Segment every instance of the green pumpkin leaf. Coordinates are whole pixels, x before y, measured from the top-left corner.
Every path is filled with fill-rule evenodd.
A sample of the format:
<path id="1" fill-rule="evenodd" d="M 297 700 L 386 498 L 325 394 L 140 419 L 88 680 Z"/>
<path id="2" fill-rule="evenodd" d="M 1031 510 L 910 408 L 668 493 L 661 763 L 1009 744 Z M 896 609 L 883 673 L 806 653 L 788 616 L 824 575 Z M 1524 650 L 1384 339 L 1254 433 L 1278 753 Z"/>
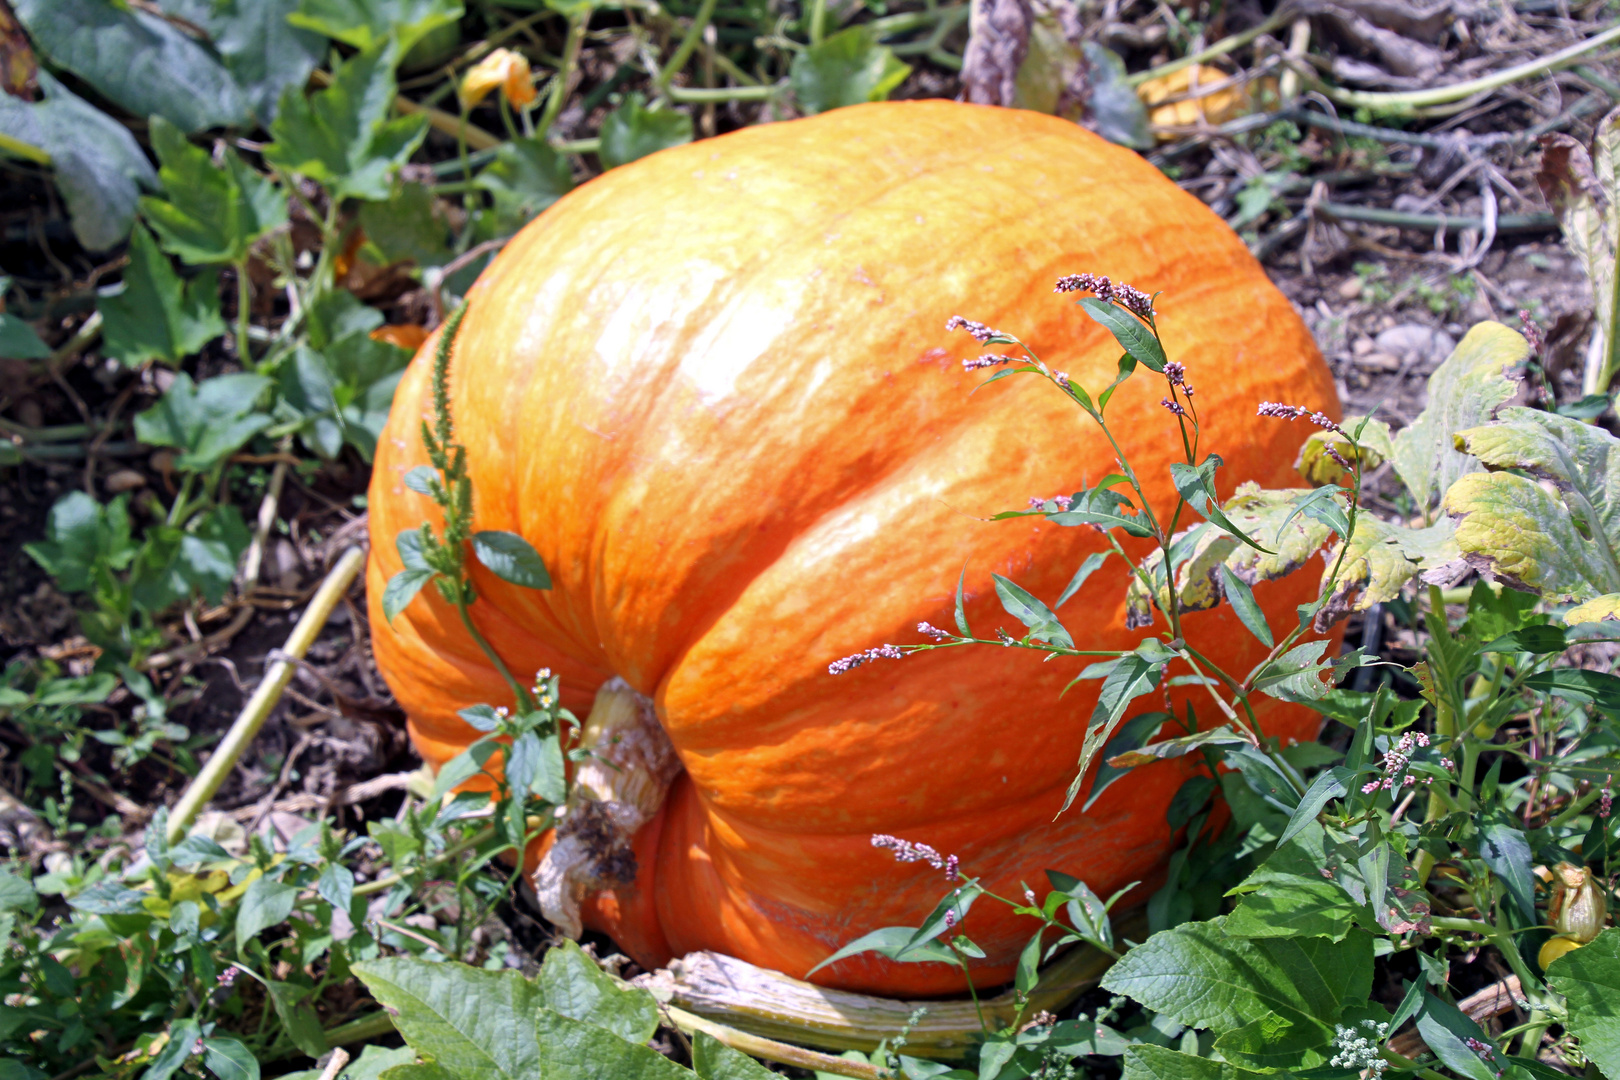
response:
<path id="1" fill-rule="evenodd" d="M 1129 1045 L 1124 1052 L 1124 1080 L 1257 1080 L 1267 1074 L 1247 1070 L 1208 1058 L 1180 1052 L 1169 1047 L 1143 1043 Z"/>
<path id="2" fill-rule="evenodd" d="M 391 37 L 398 41 L 401 56 L 414 44 L 437 28 L 456 23 L 465 12 L 459 0 L 299 0 L 297 7 L 286 19 L 294 26 L 321 34 L 363 51 L 385 44 Z"/>
<path id="3" fill-rule="evenodd" d="M 288 21 L 299 0 L 164 0 L 163 9 L 204 29 L 225 67 L 242 92 L 249 108 L 262 126 L 274 119 L 277 103 L 285 87 L 303 85 L 327 48 L 320 36 L 294 27 Z"/>
<path id="4" fill-rule="evenodd" d="M 368 247 L 378 262 L 389 265 L 409 261 L 420 267 L 442 265 L 453 257 L 451 246 L 452 234 L 447 205 L 435 199 L 429 187 L 418 182 L 399 185 L 386 201 L 366 202 L 360 208 L 358 217 L 366 239 L 365 251 Z"/>
<path id="5" fill-rule="evenodd" d="M 632 1043 L 643 1043 L 652 1037 L 660 1024 L 657 1003 L 647 991 L 626 986 L 601 969 L 572 941 L 566 940 L 548 951 L 537 979 L 546 1007 L 560 1015 L 591 1024 Z"/>
<path id="6" fill-rule="evenodd" d="M 1547 968 L 1547 980 L 1550 987 L 1565 998 L 1569 1014 L 1567 1028 L 1579 1038 L 1582 1052 L 1606 1075 L 1620 1075 L 1620 1015 L 1616 1014 L 1615 1003 L 1620 1000 L 1620 929 L 1608 928 L 1591 942 L 1558 958 Z"/>
<path id="7" fill-rule="evenodd" d="M 190 143 L 179 129 L 161 117 L 153 117 L 149 134 L 161 164 L 159 175 L 168 198 L 143 197 L 140 208 L 165 249 L 190 264 L 234 263 L 243 259 L 254 240 L 287 221 L 285 200 L 274 183 L 247 167 L 232 150 L 227 149 L 224 165 L 216 168 L 208 152 Z"/>
<path id="8" fill-rule="evenodd" d="M 1229 934 L 1223 917 L 1204 922 L 1192 922 L 1158 933 L 1127 953 L 1104 977 L 1103 988 L 1121 993 L 1190 1027 L 1213 1029 L 1229 1040 L 1230 1055 L 1249 1062 L 1286 1051 L 1307 1068 L 1326 1063 L 1334 1036 L 1333 1025 L 1347 1005 L 1364 1003 L 1371 988 L 1373 964 L 1372 935 L 1355 934 L 1338 943 L 1322 938 L 1242 939 Z"/>
<path id="9" fill-rule="evenodd" d="M 1324 879 L 1321 872 L 1325 862 L 1323 831 L 1311 815 L 1287 842 L 1281 843 L 1265 863 L 1232 891 L 1242 894 L 1238 904 L 1226 918 L 1226 932 L 1237 938 L 1322 938 L 1341 942 L 1356 925 L 1357 906 L 1349 903 L 1343 890 L 1331 880 Z M 1320 793 L 1314 784 L 1298 810 L 1304 811 Z"/>
<path id="10" fill-rule="evenodd" d="M 701 1080 L 775 1080 L 780 1075 L 773 1072 L 746 1055 L 722 1043 L 707 1032 L 699 1031 L 694 1034 L 692 1042 L 693 1069 Z"/>
<path id="11" fill-rule="evenodd" d="M 125 126 L 75 96 L 42 69 L 37 76 L 45 100 L 31 103 L 0 93 L 0 134 L 16 145 L 33 148 L 53 168 L 54 180 L 67 208 L 74 235 L 88 249 L 99 251 L 113 247 L 127 236 L 133 223 L 140 188 L 156 186 L 157 176 L 137 142 Z"/>
<path id="12" fill-rule="evenodd" d="M 839 31 L 796 55 L 790 68 L 789 82 L 802 113 L 815 114 L 846 106 L 885 99 L 910 73 L 912 67 L 898 59 L 890 48 L 880 44 L 873 29 L 863 24 Z"/>
<path id="13" fill-rule="evenodd" d="M 535 1019 L 544 1000 L 541 989 L 514 971 L 490 972 L 453 962 L 435 963 L 400 957 L 355 963 L 352 968 L 373 996 L 393 1013 L 395 1026 L 418 1053 L 431 1059 L 454 1076 L 470 1080 L 526 1080 L 553 1075 L 544 1067 Z"/>
<path id="14" fill-rule="evenodd" d="M 546 1008 L 539 1008 L 533 1022 L 534 1036 L 541 1049 L 542 1070 L 529 1076 L 542 1076 L 549 1080 L 598 1080 L 607 1076 L 617 1080 L 691 1080 L 692 1073 L 650 1047 L 629 1041 L 610 1031 Z"/>
<path id="15" fill-rule="evenodd" d="M 540 138 L 519 138 L 500 144 L 490 164 L 478 174 L 473 183 L 491 195 L 497 233 L 513 234 L 569 191 L 573 185 L 572 167 L 566 157 Z"/>
<path id="16" fill-rule="evenodd" d="M 204 45 L 161 17 L 100 0 L 17 0 L 12 7 L 39 49 L 58 67 L 73 73 L 113 103 L 136 117 L 162 116 L 186 132 L 243 125 L 250 117 L 247 101 L 235 81 Z"/>
<path id="17" fill-rule="evenodd" d="M 633 92 L 603 120 L 598 155 L 605 170 L 615 168 L 667 148 L 691 142 L 693 138 L 693 125 L 690 115 L 670 109 L 647 108 L 642 93 Z"/>
<path id="18" fill-rule="evenodd" d="M 137 437 L 147 445 L 172 447 L 182 451 L 176 459 L 177 469 L 203 473 L 223 461 L 271 423 L 270 416 L 255 411 L 255 403 L 271 381 L 265 376 L 238 373 L 216 376 L 196 385 L 188 374 L 181 372 L 158 403 L 134 417 Z"/>
<path id="19" fill-rule="evenodd" d="M 104 319 L 104 346 L 106 353 L 131 368 L 154 359 L 174 366 L 226 332 L 220 313 L 217 278 L 211 270 L 183 283 L 146 229 L 138 224 L 132 231 L 122 290 L 115 295 L 98 298 L 97 307 Z"/>
<path id="20" fill-rule="evenodd" d="M 388 199 L 391 177 L 425 137 L 428 120 L 422 114 L 387 120 L 396 89 L 393 71 L 399 49 L 393 41 L 360 52 L 335 68 L 330 86 L 306 97 L 294 86 L 284 92 L 276 119 L 269 128 L 275 141 L 264 149 L 266 161 L 329 186 L 333 198 Z"/>

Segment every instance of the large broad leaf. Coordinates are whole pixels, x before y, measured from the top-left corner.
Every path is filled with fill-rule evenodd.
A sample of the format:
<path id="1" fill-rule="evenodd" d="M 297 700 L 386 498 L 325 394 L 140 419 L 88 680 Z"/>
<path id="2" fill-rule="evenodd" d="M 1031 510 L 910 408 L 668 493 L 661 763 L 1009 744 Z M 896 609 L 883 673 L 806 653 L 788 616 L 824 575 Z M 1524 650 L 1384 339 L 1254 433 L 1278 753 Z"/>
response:
<path id="1" fill-rule="evenodd" d="M 692 1061 L 693 1069 L 701 1080 L 775 1080 L 780 1075 L 766 1068 L 747 1056 L 725 1045 L 706 1032 L 700 1031 L 694 1034 L 692 1042 Z"/>
<path id="2" fill-rule="evenodd" d="M 135 416 L 136 437 L 149 445 L 174 447 L 181 451 L 175 465 L 183 470 L 202 472 L 214 466 L 271 423 L 270 416 L 254 411 L 255 402 L 269 384 L 267 377 L 242 373 L 218 376 L 205 380 L 200 386 L 182 371 L 159 403 Z"/>
<path id="3" fill-rule="evenodd" d="M 211 269 L 183 283 L 146 229 L 137 225 L 132 232 L 122 291 L 99 299 L 97 306 L 104 319 L 105 352 L 132 368 L 148 360 L 158 360 L 172 365 L 193 354 L 226 331 L 219 307 L 217 280 Z"/>
<path id="4" fill-rule="evenodd" d="M 841 30 L 796 55 L 790 69 L 789 81 L 801 110 L 809 115 L 845 106 L 886 99 L 911 71 L 911 67 L 898 59 L 888 47 L 880 44 L 873 30 L 864 24 Z"/>
<path id="5" fill-rule="evenodd" d="M 158 177 L 127 128 L 71 93 L 42 69 L 37 76 L 46 100 L 32 104 L 0 93 L 0 135 L 35 149 L 53 168 L 56 185 L 63 197 L 75 236 L 87 249 L 104 250 L 122 242 L 133 224 L 140 187 L 155 187 Z"/>
<path id="6" fill-rule="evenodd" d="M 1493 471 L 1466 476 L 1446 495 L 1445 508 L 1457 521 L 1457 542 L 1471 565 L 1514 586 L 1563 599 L 1586 602 L 1620 592 L 1620 442 L 1600 428 L 1573 419 L 1523 408 L 1502 409 L 1499 422 L 1457 432 L 1456 442 Z M 1575 622 L 1603 616 L 1603 609 L 1576 615 Z"/>
<path id="7" fill-rule="evenodd" d="M 1210 1058 L 1184 1053 L 1167 1047 L 1146 1043 L 1130 1045 L 1124 1055 L 1124 1080 L 1257 1080 L 1266 1074 L 1243 1069 L 1231 1064 L 1216 1061 Z"/>
<path id="8" fill-rule="evenodd" d="M 614 168 L 667 148 L 691 142 L 693 137 L 693 124 L 689 115 L 670 109 L 647 108 L 643 95 L 638 92 L 631 94 L 604 119 L 600 132 L 599 157 L 604 168 Z"/>
<path id="9" fill-rule="evenodd" d="M 490 164 L 478 174 L 475 184 L 492 195 L 496 231 L 505 234 L 513 233 L 569 191 L 573 185 L 572 168 L 567 158 L 539 138 L 519 138 L 500 144 Z"/>
<path id="10" fill-rule="evenodd" d="M 625 986 L 602 970 L 573 941 L 565 940 L 548 951 L 538 978 L 546 1006 L 561 1015 L 589 1023 L 634 1043 L 642 1043 L 652 1037 L 659 1024 L 658 1004 L 647 991 Z"/>
<path id="11" fill-rule="evenodd" d="M 1453 442 L 1453 433 L 1487 422 L 1516 393 L 1517 368 L 1529 355 L 1529 343 L 1519 334 L 1501 323 L 1483 322 L 1471 328 L 1452 353 L 1429 378 L 1428 386 L 1429 405 L 1416 420 L 1391 438 L 1390 461 L 1420 509 L 1427 509 L 1433 496 L 1445 493 L 1458 478 L 1480 466 Z"/>
<path id="12" fill-rule="evenodd" d="M 165 249 L 191 264 L 232 263 L 244 259 L 253 240 L 287 221 L 286 199 L 273 183 L 244 164 L 233 150 L 226 149 L 224 163 L 216 168 L 208 152 L 190 143 L 179 129 L 161 117 L 153 117 L 150 129 L 151 141 L 161 163 L 159 175 L 168 198 L 144 198 L 140 208 Z"/>
<path id="13" fill-rule="evenodd" d="M 1620 969 L 1620 929 L 1611 928 L 1605 930 L 1593 941 L 1562 956 L 1547 968 L 1549 986 L 1565 997 L 1569 1013 L 1567 1028 L 1579 1038 L 1582 1052 L 1607 1076 L 1620 1075 Z"/>
<path id="14" fill-rule="evenodd" d="M 299 891 L 295 886 L 261 877 L 251 882 L 242 897 L 238 908 L 235 926 L 237 947 L 239 952 L 261 931 L 285 921 L 291 913 Z"/>
<path id="15" fill-rule="evenodd" d="M 1333 1024 L 1347 1006 L 1364 1003 L 1371 988 L 1373 961 L 1371 935 L 1357 934 L 1337 943 L 1321 938 L 1242 940 L 1226 931 L 1224 918 L 1191 923 L 1158 933 L 1130 952 L 1104 977 L 1103 988 L 1129 997 L 1188 1026 L 1214 1029 L 1227 1060 L 1270 1066 L 1272 1057 L 1294 1055 L 1292 1061 L 1311 1067 L 1325 1063 L 1334 1037 Z"/>
<path id="16" fill-rule="evenodd" d="M 241 125 L 249 119 L 248 102 L 226 68 L 201 44 L 161 17 L 103 0 L 18 0 L 12 5 L 38 47 L 55 64 L 79 77 L 115 104 L 138 117 L 161 115 L 189 133 L 213 127 Z"/>
<path id="17" fill-rule="evenodd" d="M 1620 335 L 1615 335 L 1617 294 L 1615 276 L 1617 244 L 1620 240 L 1620 201 L 1616 198 L 1620 159 L 1620 111 L 1610 113 L 1598 123 L 1593 154 L 1573 138 L 1560 134 L 1544 135 L 1537 181 L 1548 203 L 1558 215 L 1565 241 L 1582 265 L 1593 287 L 1598 328 L 1595 348 L 1583 379 L 1583 389 L 1586 394 L 1603 393 L 1620 363 Z"/>
<path id="18" fill-rule="evenodd" d="M 330 86 L 306 98 L 296 87 L 287 87 L 270 131 L 275 141 L 263 151 L 266 161 L 328 185 L 335 198 L 387 199 L 390 193 L 390 177 L 408 158 L 426 134 L 427 118 L 419 115 L 387 120 L 396 87 L 393 71 L 398 55 L 398 46 L 393 42 L 359 53 L 336 68 Z"/>
<path id="19" fill-rule="evenodd" d="M 437 28 L 454 23 L 462 17 L 463 8 L 459 0 L 299 0 L 296 10 L 287 19 L 292 25 L 320 33 L 361 50 L 379 46 L 392 36 L 398 40 L 402 54 L 409 51 L 412 45 Z"/>
<path id="20" fill-rule="evenodd" d="M 1315 617 L 1315 627 L 1320 633 L 1353 611 L 1366 611 L 1371 605 L 1394 600 L 1411 579 L 1427 572 L 1439 572 L 1461 557 L 1452 521 L 1444 518 L 1427 528 L 1412 529 L 1363 513 L 1358 515 L 1353 536 L 1347 543 L 1337 544 L 1325 554 L 1324 588 L 1332 581 L 1334 585 L 1327 601 Z M 1334 566 L 1340 567 L 1337 579 L 1333 579 Z"/>
<path id="21" fill-rule="evenodd" d="M 1217 567 L 1224 565 L 1238 581 L 1248 585 L 1279 578 L 1300 568 L 1329 540 L 1332 531 L 1319 519 L 1297 511 L 1297 503 L 1311 493 L 1304 489 L 1265 489 L 1246 481 L 1222 507 L 1223 518 L 1270 550 L 1260 551 L 1214 524 L 1204 526 L 1183 553 L 1173 545 L 1172 554 L 1182 554 L 1174 585 L 1182 611 L 1199 611 L 1216 607 L 1228 594 Z M 1151 624 L 1155 607 L 1139 576 L 1133 576 L 1127 590 L 1127 625 L 1135 628 Z M 1160 583 L 1158 604 L 1161 609 L 1169 604 L 1168 590 L 1164 583 L 1162 550 L 1155 550 L 1141 564 L 1151 579 Z"/>
<path id="22" fill-rule="evenodd" d="M 1312 820 L 1289 842 L 1278 848 L 1264 864 L 1233 890 L 1243 897 L 1226 919 L 1226 931 L 1235 937 L 1260 938 L 1320 937 L 1339 942 L 1355 927 L 1357 910 L 1337 884 L 1321 876 L 1325 859 L 1322 828 Z"/>
<path id="23" fill-rule="evenodd" d="M 530 1074 L 525 1080 L 540 1076 L 548 1080 L 602 1080 L 610 1077 L 614 1080 L 690 1080 L 693 1074 L 650 1047 L 628 1041 L 607 1030 L 542 1007 L 533 1020 L 534 1036 L 540 1047 L 542 1064 L 539 1072 Z"/>
<path id="24" fill-rule="evenodd" d="M 544 1070 L 535 1019 L 544 1001 L 540 989 L 513 971 L 490 972 L 457 963 L 432 963 L 401 956 L 354 964 L 354 971 L 374 997 L 394 1014 L 394 1024 L 417 1052 L 430 1057 L 454 1076 L 479 1080 L 529 1080 L 551 1074 Z"/>
<path id="25" fill-rule="evenodd" d="M 453 257 L 451 227 L 447 213 L 448 205 L 435 200 L 430 189 L 423 184 L 407 183 L 400 186 L 387 200 L 364 203 L 360 209 L 359 220 L 365 236 L 368 256 L 386 264 L 410 261 L 421 267 L 442 265 Z"/>
<path id="26" fill-rule="evenodd" d="M 287 21 L 298 5 L 298 0 L 162 0 L 164 9 L 206 30 L 225 67 L 240 88 L 248 105 L 262 126 L 273 120 L 278 101 L 285 87 L 303 85 L 321 57 L 326 45 L 318 35 L 295 27 Z"/>

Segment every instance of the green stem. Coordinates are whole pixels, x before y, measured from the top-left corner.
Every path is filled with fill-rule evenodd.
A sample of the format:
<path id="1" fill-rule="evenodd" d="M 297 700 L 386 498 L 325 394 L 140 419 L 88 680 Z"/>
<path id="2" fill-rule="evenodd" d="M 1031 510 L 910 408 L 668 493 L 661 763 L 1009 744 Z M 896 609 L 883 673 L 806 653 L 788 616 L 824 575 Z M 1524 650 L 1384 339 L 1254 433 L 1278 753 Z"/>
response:
<path id="1" fill-rule="evenodd" d="M 1577 816 L 1602 795 L 1602 789 L 1595 785 L 1585 795 L 1574 801 L 1547 822 L 1545 828 L 1550 829 L 1565 824 Z"/>
<path id="2" fill-rule="evenodd" d="M 250 324 L 251 286 L 248 273 L 248 261 L 245 257 L 234 264 L 237 280 L 236 352 L 244 370 L 254 371 L 254 364 L 252 359 L 249 333 Z"/>
<path id="3" fill-rule="evenodd" d="M 951 951 L 963 973 L 970 993 L 981 1028 L 987 1035 L 991 1030 L 986 1020 L 975 985 L 965 959 L 954 943 L 946 943 Z"/>
<path id="4" fill-rule="evenodd" d="M 531 711 L 532 707 L 528 690 L 516 680 L 498 653 L 475 626 L 470 618 L 469 606 L 464 599 L 459 601 L 456 606 L 463 625 L 513 691 L 516 706 L 525 711 Z"/>
<path id="5" fill-rule="evenodd" d="M 655 86 L 659 92 L 667 91 L 671 80 L 675 74 L 682 70 L 701 41 L 703 31 L 712 18 L 718 0 L 703 0 L 699 8 L 675 52 L 664 66 L 656 81 Z"/>
<path id="6" fill-rule="evenodd" d="M 700 103 L 738 101 L 764 101 L 773 99 L 783 92 L 785 86 L 772 85 L 768 86 L 742 86 L 707 89 L 697 88 L 669 87 L 666 95 L 672 100 L 682 103 Z"/>
<path id="7" fill-rule="evenodd" d="M 823 40 L 825 31 L 826 5 L 825 0 L 813 0 L 809 17 L 808 36 L 812 46 L 819 44 Z"/>
<path id="8" fill-rule="evenodd" d="M 561 64 L 554 78 L 544 113 L 536 127 L 536 136 L 543 138 L 559 115 L 567 95 L 567 86 L 576 67 L 592 9 L 588 7 L 569 17 L 567 35 Z"/>
<path id="9" fill-rule="evenodd" d="M 1620 39 L 1620 23 L 1604 32 L 1552 54 L 1471 80 L 1417 91 L 1391 92 L 1350 91 L 1325 86 L 1322 93 L 1340 104 L 1393 113 L 1404 113 L 1423 107 L 1452 104 L 1523 79 L 1553 71 L 1568 65 L 1578 58 Z M 1139 75 L 1130 80 L 1134 86 L 1142 81 Z"/>

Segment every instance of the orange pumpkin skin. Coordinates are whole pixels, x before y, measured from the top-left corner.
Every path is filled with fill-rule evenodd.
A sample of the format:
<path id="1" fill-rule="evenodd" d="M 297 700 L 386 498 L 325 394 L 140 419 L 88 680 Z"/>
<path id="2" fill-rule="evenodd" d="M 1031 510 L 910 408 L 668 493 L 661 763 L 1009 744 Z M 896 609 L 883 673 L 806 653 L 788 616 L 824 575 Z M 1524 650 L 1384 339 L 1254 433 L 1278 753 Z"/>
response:
<path id="1" fill-rule="evenodd" d="M 990 575 L 999 571 L 1050 602 L 1102 536 L 1035 518 L 989 523 L 985 516 L 1097 481 L 1116 467 L 1101 433 L 1050 386 L 1026 377 L 979 389 L 959 360 L 985 351 L 942 327 L 957 312 L 1018 334 L 1053 366 L 1096 391 L 1113 376 L 1119 347 L 1052 286 L 1061 274 L 1092 270 L 1158 292 L 1162 337 L 1197 389 L 1206 449 L 1223 454 L 1222 494 L 1244 479 L 1291 487 L 1299 426 L 1254 417 L 1259 400 L 1285 399 L 1338 415 L 1333 383 L 1306 329 L 1232 232 L 1138 156 L 1046 115 L 943 102 L 864 105 L 697 142 L 612 171 L 573 192 L 515 237 L 473 288 L 452 363 L 452 406 L 475 484 L 477 528 L 517 530 L 537 547 L 555 582 L 547 593 L 509 587 L 479 568 L 473 618 L 516 672 L 552 667 L 576 712 L 612 674 L 651 698 L 684 766 L 659 817 L 636 836 L 637 881 L 591 899 L 585 917 L 648 967 L 694 949 L 713 949 L 798 976 L 853 937 L 886 925 L 916 925 L 947 887 L 940 872 L 871 847 L 874 832 L 930 843 L 1009 898 L 1053 867 L 1082 877 L 1100 894 L 1157 877 L 1174 842 L 1163 811 L 1193 767 L 1184 759 L 1140 770 L 1111 787 L 1090 811 L 1057 815 L 1099 687 L 1089 681 L 1060 696 L 1080 664 L 992 646 L 943 650 L 828 675 L 829 662 L 883 642 L 919 642 L 918 621 L 949 627 L 958 573 L 966 566 L 967 613 L 977 633 L 1022 629 L 998 607 Z M 384 584 L 400 567 L 393 538 L 435 514 L 401 479 L 425 459 L 417 432 L 429 406 L 430 338 L 401 384 L 372 479 L 369 583 L 375 651 L 424 759 L 437 766 L 477 737 L 454 710 L 510 695 L 431 588 L 389 626 L 379 611 Z M 1108 417 L 1158 507 L 1174 505 L 1167 464 L 1182 458 L 1159 378 L 1141 372 L 1115 396 Z M 1124 630 L 1125 568 L 1113 558 L 1059 611 L 1082 649 L 1130 649 L 1142 635 Z M 899 996 L 956 992 L 963 978 L 946 964 L 897 965 L 867 953 L 818 972 L 823 984 Z M 982 900 L 964 928 L 989 954 L 973 968 L 979 986 L 1006 979 L 1032 924 Z M 1265 653 L 1224 607 L 1187 618 L 1188 640 L 1232 672 L 1246 673 Z M 1255 589 L 1275 628 L 1287 628 L 1318 577 L 1310 570 Z M 1263 725 L 1286 740 L 1314 738 L 1319 720 L 1302 709 L 1259 698 Z M 1166 704 L 1156 693 L 1137 701 L 1138 712 Z"/>

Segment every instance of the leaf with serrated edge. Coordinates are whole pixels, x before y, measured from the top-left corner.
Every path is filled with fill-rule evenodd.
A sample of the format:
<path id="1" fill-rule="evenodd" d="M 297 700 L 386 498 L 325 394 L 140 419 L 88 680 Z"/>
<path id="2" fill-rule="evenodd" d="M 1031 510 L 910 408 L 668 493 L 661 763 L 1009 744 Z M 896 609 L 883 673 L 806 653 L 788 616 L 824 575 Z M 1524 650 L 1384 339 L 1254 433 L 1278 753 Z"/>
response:
<path id="1" fill-rule="evenodd" d="M 1304 826 L 1290 841 L 1279 846 L 1263 865 L 1232 891 L 1243 894 L 1236 907 L 1226 918 L 1226 930 L 1235 937 L 1258 938 L 1321 937 L 1340 942 L 1354 928 L 1356 908 L 1347 903 L 1343 889 L 1322 876 L 1321 869 L 1325 862 L 1322 828 L 1309 816 Z M 1302 800 L 1301 810 L 1311 805 Z"/>
<path id="2" fill-rule="evenodd" d="M 1620 542 L 1620 441 L 1601 428 L 1572 418 L 1519 407 L 1501 409 L 1498 422 L 1458 432 L 1454 438 L 1458 449 L 1476 456 L 1488 470 L 1514 469 L 1551 483 L 1561 494 L 1570 514 L 1585 522 L 1594 539 L 1601 532 L 1613 550 Z"/>
<path id="3" fill-rule="evenodd" d="M 650 992 L 625 986 L 603 971 L 573 941 L 565 940 L 548 951 L 538 979 L 547 1006 L 563 1015 L 593 1024 L 632 1042 L 641 1043 L 650 1038 L 659 1026 L 657 1005 Z"/>
<path id="4" fill-rule="evenodd" d="M 1620 620 L 1620 593 L 1612 593 L 1600 596 L 1579 605 L 1569 610 L 1564 616 L 1565 623 L 1572 626 L 1584 623 Z"/>
<path id="5" fill-rule="evenodd" d="M 1470 565 L 1514 587 L 1580 602 L 1620 590 L 1620 579 L 1607 538 L 1583 538 L 1563 501 L 1534 481 L 1508 472 L 1463 475 L 1446 494 L 1443 507 L 1456 523 L 1456 542 Z"/>
<path id="6" fill-rule="evenodd" d="M 1396 433 L 1391 440 L 1391 462 L 1420 509 L 1426 509 L 1435 493 L 1444 494 L 1459 477 L 1476 469 L 1478 464 L 1453 446 L 1452 433 L 1486 422 L 1516 393 L 1518 376 L 1506 374 L 1529 357 L 1529 343 L 1519 334 L 1502 324 L 1486 321 L 1474 326 L 1428 380 L 1429 405 L 1411 425 Z"/>
<path id="7" fill-rule="evenodd" d="M 1353 611 L 1366 611 L 1370 606 L 1395 599 L 1406 584 L 1421 573 L 1441 567 L 1461 557 L 1452 522 L 1444 518 L 1427 528 L 1413 529 L 1363 513 L 1357 517 L 1354 534 L 1348 542 L 1337 544 L 1327 553 L 1322 586 L 1334 585 L 1328 600 L 1315 617 L 1315 629 L 1321 633 Z M 1337 579 L 1332 578 L 1335 566 L 1340 567 Z M 1344 562 L 1338 563 L 1343 550 Z"/>
<path id="8" fill-rule="evenodd" d="M 534 1018 L 545 1001 L 539 988 L 514 971 L 489 972 L 457 963 L 433 963 L 400 956 L 354 964 L 353 969 L 372 995 L 394 1015 L 394 1024 L 415 1050 L 430 1057 L 454 1075 L 485 1080 L 531 1080 L 544 1074 Z"/>
<path id="9" fill-rule="evenodd" d="M 1287 1020 L 1293 1030 L 1289 1040 L 1316 1055 L 1334 1039 L 1333 1024 L 1346 1005 L 1364 1003 L 1371 988 L 1373 963 L 1371 935 L 1353 935 L 1338 943 L 1323 938 L 1237 939 L 1226 930 L 1224 917 L 1204 922 L 1190 922 L 1155 935 L 1132 950 L 1109 971 L 1102 984 L 1106 990 L 1121 993 L 1188 1026 L 1232 1031 L 1274 1014 Z"/>
<path id="10" fill-rule="evenodd" d="M 1620 1075 L 1620 1017 L 1616 1016 L 1615 1003 L 1620 1000 L 1620 929 L 1608 928 L 1583 947 L 1570 951 L 1548 966 L 1547 975 L 1549 985 L 1565 997 L 1569 1012 L 1567 1028 L 1579 1038 L 1582 1052 L 1607 1076 Z"/>

